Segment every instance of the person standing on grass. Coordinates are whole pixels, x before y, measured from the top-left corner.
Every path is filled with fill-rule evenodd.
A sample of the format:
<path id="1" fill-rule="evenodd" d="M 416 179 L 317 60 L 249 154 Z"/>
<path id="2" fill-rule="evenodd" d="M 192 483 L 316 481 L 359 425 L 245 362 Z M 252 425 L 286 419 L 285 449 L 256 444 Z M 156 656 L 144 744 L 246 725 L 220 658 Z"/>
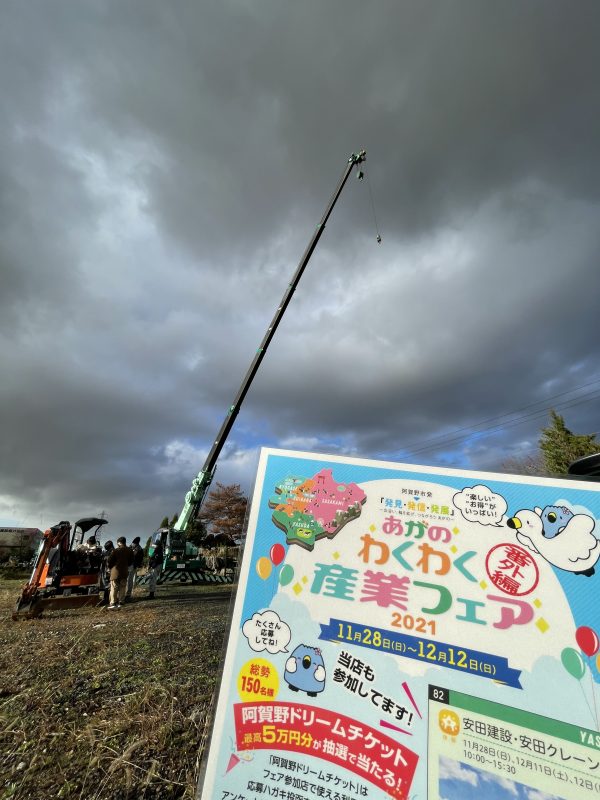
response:
<path id="1" fill-rule="evenodd" d="M 150 570 L 149 577 L 149 599 L 153 599 L 155 595 L 158 577 L 161 571 L 164 555 L 163 547 L 161 541 L 158 541 L 154 546 L 154 550 L 152 555 L 149 560 L 149 566 Z"/>
<path id="2" fill-rule="evenodd" d="M 100 588 L 103 594 L 103 598 L 99 605 L 107 606 L 109 602 L 110 578 L 110 570 L 108 566 L 108 560 L 110 555 L 114 549 L 114 545 L 111 539 L 105 543 L 101 556 L 100 579 Z"/>
<path id="3" fill-rule="evenodd" d="M 126 540 L 124 536 L 117 539 L 117 546 L 109 555 L 107 564 L 110 570 L 110 603 L 107 609 L 112 609 L 119 608 L 126 592 L 129 567 L 133 562 L 133 554 L 130 548 L 126 546 Z"/>
<path id="4" fill-rule="evenodd" d="M 133 538 L 132 543 L 131 550 L 133 554 L 133 561 L 129 568 L 127 583 L 127 590 L 125 596 L 125 601 L 130 601 L 132 598 L 132 592 L 134 587 L 138 569 L 142 567 L 144 558 L 144 551 L 140 545 L 140 536 Z"/>

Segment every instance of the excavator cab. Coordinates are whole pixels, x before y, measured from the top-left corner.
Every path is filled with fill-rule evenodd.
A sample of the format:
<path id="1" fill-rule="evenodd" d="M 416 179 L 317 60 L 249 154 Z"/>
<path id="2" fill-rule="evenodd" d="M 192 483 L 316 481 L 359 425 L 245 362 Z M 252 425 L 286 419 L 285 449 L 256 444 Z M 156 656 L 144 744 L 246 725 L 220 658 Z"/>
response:
<path id="1" fill-rule="evenodd" d="M 62 521 L 46 530 L 36 555 L 31 577 L 22 590 L 13 613 L 13 619 L 42 616 L 43 610 L 67 608 L 98 604 L 103 586 L 102 563 L 102 552 L 99 539 L 99 530 L 109 521 L 103 518 L 88 517 L 78 520 L 72 527 L 69 521 Z M 93 530 L 92 535 L 85 541 L 86 534 Z"/>

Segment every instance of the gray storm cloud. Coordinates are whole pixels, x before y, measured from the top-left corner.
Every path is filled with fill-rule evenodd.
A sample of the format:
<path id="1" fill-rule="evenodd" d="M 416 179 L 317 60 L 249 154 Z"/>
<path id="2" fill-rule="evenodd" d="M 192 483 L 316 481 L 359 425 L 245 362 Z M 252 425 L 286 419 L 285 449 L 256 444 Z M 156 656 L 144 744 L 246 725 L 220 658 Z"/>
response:
<path id="1" fill-rule="evenodd" d="M 201 462 L 351 151 L 367 147 L 367 168 L 383 242 L 378 248 L 367 184 L 353 181 L 346 187 L 235 427 L 219 468 L 219 479 L 250 484 L 259 445 L 306 441 L 312 449 L 410 459 L 410 446 L 586 383 L 599 373 L 596 340 L 600 113 L 598 92 L 600 12 L 596 3 L 380 2 L 374 11 L 357 2 L 249 4 L 245 2 L 92 4 L 7 2 L 0 39 L 0 87 L 4 102 L 0 130 L 0 419 L 0 513 L 5 519 L 36 523 L 105 510 L 117 528 L 142 534 L 179 509 L 188 484 Z M 537 439 L 540 418 L 529 424 L 417 454 L 413 460 L 489 469 Z M 594 404 L 574 406 L 569 426 L 587 433 L 599 427 Z"/>

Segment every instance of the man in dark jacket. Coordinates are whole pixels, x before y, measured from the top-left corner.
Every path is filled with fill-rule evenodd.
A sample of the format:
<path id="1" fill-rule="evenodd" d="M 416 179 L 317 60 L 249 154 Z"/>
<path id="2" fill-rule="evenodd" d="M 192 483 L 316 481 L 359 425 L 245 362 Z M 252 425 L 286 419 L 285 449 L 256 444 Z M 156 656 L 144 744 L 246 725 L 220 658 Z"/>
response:
<path id="1" fill-rule="evenodd" d="M 144 551 L 140 545 L 140 537 L 138 536 L 132 540 L 131 550 L 133 554 L 133 560 L 129 568 L 127 584 L 127 590 L 125 596 L 125 601 L 130 601 L 132 598 L 132 592 L 134 587 L 138 569 L 142 567 L 144 558 Z"/>
<path id="2" fill-rule="evenodd" d="M 110 578 L 110 570 L 108 567 L 108 560 L 111 553 L 114 549 L 114 545 L 111 539 L 104 544 L 104 549 L 101 556 L 100 581 L 100 586 L 103 592 L 103 598 L 100 605 L 107 606 L 109 602 Z"/>
<path id="3" fill-rule="evenodd" d="M 108 558 L 107 564 L 110 570 L 110 603 L 107 609 L 112 609 L 119 608 L 126 592 L 129 567 L 133 562 L 133 554 L 130 548 L 126 546 L 126 540 L 124 536 L 117 539 L 117 546 L 110 554 Z"/>

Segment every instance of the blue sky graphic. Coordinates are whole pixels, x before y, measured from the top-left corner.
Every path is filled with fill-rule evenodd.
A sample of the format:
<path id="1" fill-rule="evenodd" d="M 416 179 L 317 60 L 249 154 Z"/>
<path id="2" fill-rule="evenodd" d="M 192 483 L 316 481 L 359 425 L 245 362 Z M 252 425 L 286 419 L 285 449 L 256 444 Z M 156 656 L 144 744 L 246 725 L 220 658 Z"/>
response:
<path id="1" fill-rule="evenodd" d="M 526 786 L 507 777 L 501 777 L 458 761 L 441 756 L 439 767 L 439 800 L 479 800 L 483 797 L 487 800 L 563 800 L 557 795 L 547 793 L 541 790 Z"/>

